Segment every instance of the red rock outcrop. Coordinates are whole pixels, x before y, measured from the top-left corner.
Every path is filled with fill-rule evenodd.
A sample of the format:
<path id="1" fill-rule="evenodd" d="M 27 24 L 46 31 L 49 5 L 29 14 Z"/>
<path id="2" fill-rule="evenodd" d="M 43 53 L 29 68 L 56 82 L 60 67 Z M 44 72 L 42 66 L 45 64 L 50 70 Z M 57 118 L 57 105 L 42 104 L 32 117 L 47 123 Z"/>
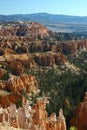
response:
<path id="1" fill-rule="evenodd" d="M 37 91 L 38 87 L 37 81 L 36 81 L 34 76 L 29 75 L 25 74 L 22 75 L 18 77 L 16 77 L 12 76 L 14 77 L 10 76 L 12 77 L 5 83 L 5 86 L 6 84 L 5 89 L 11 91 L 12 92 L 16 92 L 27 91 L 25 92 L 29 93 L 35 90 Z"/>
<path id="2" fill-rule="evenodd" d="M 42 38 L 48 36 L 49 36 L 49 32 L 47 28 L 40 24 L 35 22 L 20 22 L 22 23 L 18 22 L 9 22 L 5 24 L 7 25 L 3 27 L 5 28 L 1 28 L 0 31 L 0 35 L 3 36 L 3 35 L 6 36 L 26 36 L 24 35 L 29 36 L 34 38 L 38 37 Z"/>
<path id="3" fill-rule="evenodd" d="M 18 102 L 22 102 L 22 95 L 19 94 L 15 92 L 16 93 L 12 93 L 8 95 L 0 95 L 0 104 L 3 108 L 7 108 L 10 104 L 10 102 L 15 103 L 17 105 L 20 103 Z"/>
<path id="4" fill-rule="evenodd" d="M 13 50 L 9 48 L 5 48 L 2 52 L 3 55 L 8 55 L 12 53 L 13 51 Z"/>
<path id="5" fill-rule="evenodd" d="M 55 53 L 56 52 L 52 53 L 54 52 L 50 52 L 48 53 L 43 54 L 39 55 L 36 55 L 35 58 L 36 63 L 42 66 L 52 66 L 61 64 L 66 62 L 67 60 L 68 59 L 64 56 L 66 55 L 63 55 L 63 54 L 59 52 Z"/>
<path id="6" fill-rule="evenodd" d="M 1 83 L 0 87 L 1 89 L 6 91 L 10 93 L 8 94 L 9 93 L 5 94 L 0 94 L 0 102 L 1 106 L 7 108 L 5 107 L 9 106 L 10 102 L 12 102 L 16 104 L 16 105 L 20 102 L 22 102 L 22 97 L 23 99 L 22 94 L 25 93 L 23 92 L 30 93 L 34 92 L 35 94 L 38 93 L 38 84 L 34 76 L 28 75 L 26 74 L 24 74 L 18 77 L 14 76 L 11 75 L 11 78 L 7 81 L 3 83 Z"/>
<path id="7" fill-rule="evenodd" d="M 55 33 L 51 32 L 46 28 L 42 25 L 38 23 L 32 22 L 10 22 L 6 23 L 2 23 L 1 25 L 2 25 L 0 29 L 0 55 L 2 55 L 5 62 L 9 65 L 5 66 L 8 68 L 9 67 L 14 74 L 15 72 L 18 76 L 19 75 L 24 72 L 23 68 L 28 68 L 35 67 L 37 62 L 37 64 L 38 64 L 42 66 L 44 65 L 49 66 L 59 65 L 59 64 L 63 63 L 67 60 L 64 54 L 73 54 L 79 51 L 86 50 L 87 48 L 87 40 L 79 40 L 65 41 L 63 42 L 59 41 L 53 37 L 53 33 L 55 36 Z M 38 53 L 38 57 L 35 53 L 33 55 L 32 52 L 36 52 Z M 3 58 L 1 57 L 0 57 L 1 60 Z M 41 51 L 42 53 L 42 54 L 40 53 Z M 35 60 L 36 62 L 35 64 Z"/>
<path id="8" fill-rule="evenodd" d="M 9 68 L 11 69 L 12 73 L 12 74 L 17 75 L 22 75 L 20 74 L 24 73 L 24 68 L 20 61 L 13 61 L 9 62 Z"/>
<path id="9" fill-rule="evenodd" d="M 0 68 L 0 78 L 2 78 L 4 76 L 5 72 L 6 71 Z"/>
<path id="10" fill-rule="evenodd" d="M 80 104 L 76 110 L 74 112 L 74 116 L 71 120 L 71 125 L 72 125 L 76 126 L 77 130 L 87 130 L 87 91 L 85 94 L 84 101 L 81 103 Z"/>
<path id="11" fill-rule="evenodd" d="M 62 51 L 66 54 L 73 54 L 80 51 L 87 50 L 87 40 L 76 40 L 78 41 L 73 40 L 75 41 L 70 41 L 62 43 L 60 46 L 62 47 Z"/>
<path id="12" fill-rule="evenodd" d="M 42 25 L 38 23 L 32 22 L 9 22 L 7 23 L 2 23 L 2 27 L 0 29 L 0 55 L 4 54 L 15 53 L 15 52 L 20 53 L 26 53 L 30 51 L 36 52 L 51 51 L 57 51 L 62 52 L 66 54 L 69 54 L 74 53 L 78 51 L 81 51 L 87 49 L 87 40 L 74 40 L 70 41 L 58 42 L 56 38 L 52 36 L 58 35 L 54 33 L 49 31 L 47 28 Z M 3 51 L 2 49 L 3 47 Z"/>
<path id="13" fill-rule="evenodd" d="M 57 118 L 55 113 L 53 113 L 49 118 L 48 115 L 45 109 L 46 109 L 46 98 L 42 99 L 40 98 L 37 102 L 36 104 L 35 104 L 31 107 L 27 101 L 23 108 L 16 109 L 16 105 L 12 103 L 10 103 L 10 107 L 6 109 L 0 108 L 0 122 L 4 123 L 5 125 L 5 122 L 8 122 L 8 125 L 12 126 L 16 128 L 19 128 L 33 130 L 66 130 L 65 116 L 64 118 L 63 114 L 63 110 L 61 108 L 59 112 L 59 117 Z M 4 112 L 4 111 L 6 111 L 5 115 Z"/>
<path id="14" fill-rule="evenodd" d="M 37 66 L 33 58 L 32 59 L 32 55 L 28 54 L 10 54 L 8 55 L 0 56 L 0 62 L 2 65 L 3 66 L 7 66 L 4 68 L 8 68 L 11 72 L 13 75 L 18 75 L 16 76 L 23 74 L 24 72 L 24 68 L 29 68 L 27 69 L 35 68 Z M 0 74 L 1 76 L 3 71 L 4 72 L 7 70 L 0 68 Z"/>

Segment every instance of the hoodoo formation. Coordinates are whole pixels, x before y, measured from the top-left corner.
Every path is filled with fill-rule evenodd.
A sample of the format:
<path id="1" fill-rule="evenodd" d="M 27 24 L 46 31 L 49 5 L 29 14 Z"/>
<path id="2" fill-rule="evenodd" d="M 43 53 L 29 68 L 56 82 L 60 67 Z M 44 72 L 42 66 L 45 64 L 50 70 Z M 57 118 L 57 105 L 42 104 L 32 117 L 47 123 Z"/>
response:
<path id="1" fill-rule="evenodd" d="M 74 116 L 71 121 L 71 124 L 77 127 L 77 130 L 87 130 L 87 92 L 86 92 L 84 97 L 84 101 L 83 102 L 79 104 L 78 108 L 74 111 Z"/>
<path id="2" fill-rule="evenodd" d="M 8 126 L 15 127 L 13 128 L 18 128 L 30 130 L 66 130 L 66 127 L 65 118 L 63 114 L 63 110 L 61 108 L 59 112 L 59 117 L 56 117 L 56 114 L 54 113 L 49 117 L 48 118 L 48 114 L 45 109 L 46 109 L 46 98 L 44 99 L 39 99 L 36 104 L 35 104 L 31 107 L 27 101 L 23 106 L 23 108 L 21 108 L 17 109 L 15 104 L 11 103 L 10 102 L 10 106 L 4 109 L 1 106 L 0 109 L 0 123 L 4 124 L 4 125 L 8 123 Z"/>

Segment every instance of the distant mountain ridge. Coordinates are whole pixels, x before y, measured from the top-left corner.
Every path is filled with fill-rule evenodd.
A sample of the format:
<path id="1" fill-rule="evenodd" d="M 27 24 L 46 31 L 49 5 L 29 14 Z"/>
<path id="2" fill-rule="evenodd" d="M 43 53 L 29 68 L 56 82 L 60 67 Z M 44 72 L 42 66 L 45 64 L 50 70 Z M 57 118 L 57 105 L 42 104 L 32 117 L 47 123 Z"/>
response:
<path id="1" fill-rule="evenodd" d="M 83 23 L 87 23 L 87 16 L 77 16 L 63 15 L 52 14 L 44 13 L 35 13 L 31 14 L 22 14 L 8 15 L 0 15 L 0 22 L 13 21 L 11 20 L 16 21 L 30 21 L 43 22 L 41 23 L 48 22 L 53 23 L 66 22 L 70 22 Z"/>
<path id="2" fill-rule="evenodd" d="M 30 21 L 37 22 L 41 23 L 45 25 L 50 29 L 54 31 L 63 32 L 74 32 L 81 31 L 79 32 L 84 31 L 84 33 L 87 29 L 87 16 L 77 16 L 61 15 L 54 14 L 42 13 L 35 13 L 33 14 L 23 14 L 7 15 L 0 15 L 0 22 L 4 22 L 15 21 Z M 76 30 L 76 28 L 78 25 L 79 29 L 77 28 Z"/>

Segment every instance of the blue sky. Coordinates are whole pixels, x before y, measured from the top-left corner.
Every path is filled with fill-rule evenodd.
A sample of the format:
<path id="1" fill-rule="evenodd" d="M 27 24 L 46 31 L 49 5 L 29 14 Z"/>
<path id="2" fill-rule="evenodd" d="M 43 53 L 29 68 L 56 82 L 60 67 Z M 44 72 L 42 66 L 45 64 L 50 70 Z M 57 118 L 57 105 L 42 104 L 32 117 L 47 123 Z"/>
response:
<path id="1" fill-rule="evenodd" d="M 72 15 L 83 16 L 87 16 L 87 0 L 0 0 L 0 14 L 5 14 L 9 15 L 10 14 L 27 14 L 34 13 L 45 12 L 53 14 L 59 14 Z"/>

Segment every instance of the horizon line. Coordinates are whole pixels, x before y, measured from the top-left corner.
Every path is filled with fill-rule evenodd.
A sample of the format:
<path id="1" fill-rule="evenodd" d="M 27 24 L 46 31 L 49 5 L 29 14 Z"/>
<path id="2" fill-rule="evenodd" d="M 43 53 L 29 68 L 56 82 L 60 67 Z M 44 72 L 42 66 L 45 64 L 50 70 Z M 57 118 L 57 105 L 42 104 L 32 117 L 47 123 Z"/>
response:
<path id="1" fill-rule="evenodd" d="M 25 15 L 38 14 L 42 14 L 55 15 L 59 15 L 66 16 L 79 17 L 87 17 L 87 16 L 80 15 L 76 15 L 64 14 L 59 14 L 55 13 L 57 14 L 53 13 L 43 12 L 39 12 L 35 13 L 19 13 L 7 14 L 0 14 L 1 15 L 5 16 L 18 15 Z"/>

